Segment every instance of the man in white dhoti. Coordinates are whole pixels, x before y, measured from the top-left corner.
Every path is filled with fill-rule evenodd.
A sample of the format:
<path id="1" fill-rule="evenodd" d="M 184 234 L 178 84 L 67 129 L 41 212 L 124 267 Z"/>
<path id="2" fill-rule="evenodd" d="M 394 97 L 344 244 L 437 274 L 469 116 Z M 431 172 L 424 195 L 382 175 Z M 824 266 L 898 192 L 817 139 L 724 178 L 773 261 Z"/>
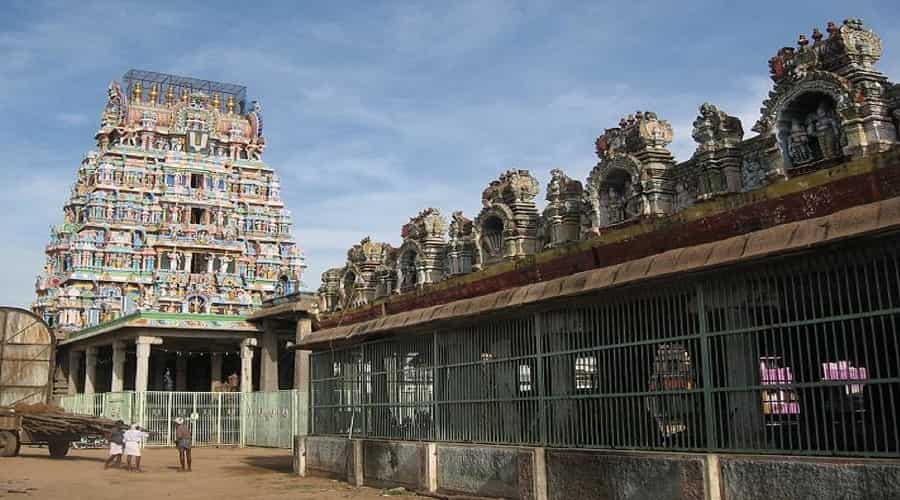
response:
<path id="1" fill-rule="evenodd" d="M 117 468 L 121 466 L 122 455 L 124 447 L 124 435 L 123 431 L 126 427 L 123 421 L 116 421 L 116 428 L 108 435 L 109 449 L 109 456 L 103 468 L 107 470 L 114 460 Z"/>
<path id="2" fill-rule="evenodd" d="M 141 463 L 141 442 L 150 435 L 143 431 L 138 424 L 133 424 L 129 430 L 124 433 L 124 450 L 126 457 L 126 467 L 128 471 L 132 471 L 132 457 L 134 457 L 135 466 L 134 470 L 138 472 L 142 472 L 140 467 Z"/>

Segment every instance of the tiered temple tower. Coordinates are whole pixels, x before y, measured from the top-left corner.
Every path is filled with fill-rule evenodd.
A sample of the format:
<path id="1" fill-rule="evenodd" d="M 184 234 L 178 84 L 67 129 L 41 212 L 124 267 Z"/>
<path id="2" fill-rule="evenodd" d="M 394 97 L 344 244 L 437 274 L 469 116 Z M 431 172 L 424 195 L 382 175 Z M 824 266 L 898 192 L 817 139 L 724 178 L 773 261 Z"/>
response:
<path id="1" fill-rule="evenodd" d="M 305 262 L 291 235 L 291 216 L 281 199 L 278 175 L 260 159 L 266 145 L 259 103 L 246 104 L 246 87 L 131 69 L 123 78 L 123 86 L 112 81 L 96 138 L 96 150 L 89 152 L 78 170 L 77 180 L 64 207 L 65 222 L 52 228 L 45 267 L 36 284 L 37 299 L 32 306 L 63 339 L 69 333 L 139 311 L 244 315 L 270 296 L 297 292 Z"/>

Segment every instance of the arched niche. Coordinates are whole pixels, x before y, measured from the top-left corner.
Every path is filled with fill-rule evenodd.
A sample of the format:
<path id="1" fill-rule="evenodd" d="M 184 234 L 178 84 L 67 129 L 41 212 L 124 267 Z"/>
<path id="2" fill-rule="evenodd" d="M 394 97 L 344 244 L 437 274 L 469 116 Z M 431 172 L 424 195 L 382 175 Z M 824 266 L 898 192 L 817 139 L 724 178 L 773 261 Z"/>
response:
<path id="1" fill-rule="evenodd" d="M 286 275 L 281 275 L 275 285 L 275 296 L 283 296 L 292 293 L 291 281 L 289 279 Z"/>
<path id="2" fill-rule="evenodd" d="M 830 93 L 819 90 L 810 90 L 796 95 L 782 105 L 777 113 L 776 124 L 776 137 L 788 171 L 808 168 L 826 160 L 839 160 L 844 156 L 843 150 L 846 140 L 839 111 L 839 101 Z"/>
<path id="3" fill-rule="evenodd" d="M 502 258 L 503 254 L 503 239 L 505 228 L 504 219 L 497 214 L 488 214 L 482 221 L 480 235 L 480 246 L 485 258 Z"/>
<path id="4" fill-rule="evenodd" d="M 421 254 L 416 245 L 408 244 L 402 247 L 397 262 L 397 275 L 398 291 L 402 292 L 413 289 L 420 284 L 420 275 L 419 271 Z"/>
<path id="5" fill-rule="evenodd" d="M 185 297 L 185 298 L 182 304 L 182 312 L 187 313 L 202 314 L 209 313 L 210 307 L 210 300 L 205 296 L 197 294 L 193 294 Z"/>
<path id="6" fill-rule="evenodd" d="M 348 268 L 341 277 L 340 284 L 340 308 L 345 308 L 352 307 L 355 296 L 355 289 L 358 274 L 352 269 Z"/>
<path id="7" fill-rule="evenodd" d="M 628 169 L 617 167 L 613 167 L 608 170 L 602 178 L 597 187 L 598 209 L 598 222 L 600 227 L 609 226 L 625 222 L 642 214 L 643 192 L 639 177 L 633 172 Z"/>

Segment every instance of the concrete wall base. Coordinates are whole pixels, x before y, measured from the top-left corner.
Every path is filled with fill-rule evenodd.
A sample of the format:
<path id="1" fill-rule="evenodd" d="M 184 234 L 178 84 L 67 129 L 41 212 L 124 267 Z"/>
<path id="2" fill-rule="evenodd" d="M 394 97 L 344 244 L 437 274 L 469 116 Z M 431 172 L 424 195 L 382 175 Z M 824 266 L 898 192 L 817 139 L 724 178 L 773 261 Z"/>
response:
<path id="1" fill-rule="evenodd" d="M 524 500 L 603 499 L 704 500 L 859 500 L 900 498 L 900 461 L 739 455 L 611 451 L 513 447 L 354 439 L 320 436 L 296 436 L 294 450 L 294 471 L 298 474 L 316 473 L 342 479 L 357 486 L 366 485 L 380 488 L 402 486 L 411 490 L 480 497 Z"/>

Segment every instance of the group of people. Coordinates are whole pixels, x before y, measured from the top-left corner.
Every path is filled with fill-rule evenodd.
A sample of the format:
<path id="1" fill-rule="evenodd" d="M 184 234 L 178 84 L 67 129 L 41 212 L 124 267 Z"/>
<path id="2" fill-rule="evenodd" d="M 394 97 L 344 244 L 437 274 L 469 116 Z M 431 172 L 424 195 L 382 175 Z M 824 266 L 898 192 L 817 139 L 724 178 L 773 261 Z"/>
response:
<path id="1" fill-rule="evenodd" d="M 109 444 L 109 456 L 104 465 L 104 469 L 108 469 L 110 466 L 121 467 L 123 453 L 126 458 L 126 471 L 141 472 L 141 450 L 143 441 L 152 435 L 137 424 L 133 424 L 129 427 L 121 421 L 117 421 L 117 428 L 107 436 Z M 192 434 L 190 426 L 180 417 L 175 419 L 175 433 L 176 445 L 179 452 L 180 467 L 179 472 L 191 472 L 192 466 L 191 448 L 192 444 Z"/>

